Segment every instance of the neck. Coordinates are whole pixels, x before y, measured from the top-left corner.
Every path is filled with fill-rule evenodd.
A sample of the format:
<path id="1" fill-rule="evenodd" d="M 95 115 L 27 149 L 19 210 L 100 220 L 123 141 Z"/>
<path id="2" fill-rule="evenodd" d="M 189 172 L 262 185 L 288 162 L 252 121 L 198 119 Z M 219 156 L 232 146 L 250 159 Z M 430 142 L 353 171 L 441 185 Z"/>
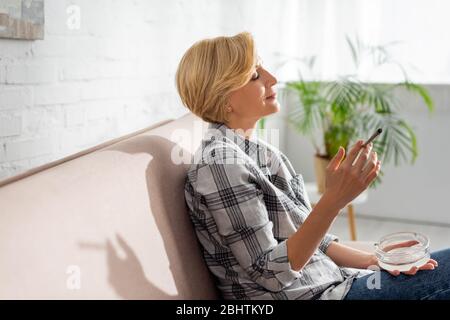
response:
<path id="1" fill-rule="evenodd" d="M 252 135 L 256 126 L 258 119 L 254 120 L 248 119 L 229 119 L 231 120 L 225 123 L 230 129 L 241 131 L 240 132 L 240 134 L 245 136 L 246 139 L 249 139 Z"/>

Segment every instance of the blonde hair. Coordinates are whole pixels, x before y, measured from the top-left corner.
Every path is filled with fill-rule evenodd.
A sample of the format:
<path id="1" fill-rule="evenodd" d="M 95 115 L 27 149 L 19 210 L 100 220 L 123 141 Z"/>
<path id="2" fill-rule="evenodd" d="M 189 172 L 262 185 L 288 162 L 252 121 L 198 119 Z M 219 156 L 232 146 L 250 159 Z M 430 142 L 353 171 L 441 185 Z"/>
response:
<path id="1" fill-rule="evenodd" d="M 210 39 L 205 39 L 197 42 L 188 49 L 180 61 L 176 74 L 176 84 L 178 92 L 184 105 L 193 113 L 208 122 L 226 122 L 228 113 L 226 109 L 229 96 L 231 92 L 244 86 L 250 79 L 255 66 L 259 63 L 252 35 L 246 31 L 231 37 L 222 36 Z"/>

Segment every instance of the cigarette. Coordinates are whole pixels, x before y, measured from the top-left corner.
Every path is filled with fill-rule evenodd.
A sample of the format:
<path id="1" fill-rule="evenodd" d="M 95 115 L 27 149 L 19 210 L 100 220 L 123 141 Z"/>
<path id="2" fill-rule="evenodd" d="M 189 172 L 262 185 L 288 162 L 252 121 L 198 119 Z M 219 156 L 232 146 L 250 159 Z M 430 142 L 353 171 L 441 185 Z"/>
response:
<path id="1" fill-rule="evenodd" d="M 379 128 L 362 146 L 362 148 L 364 148 L 372 141 L 380 134 L 382 133 L 382 128 Z"/>

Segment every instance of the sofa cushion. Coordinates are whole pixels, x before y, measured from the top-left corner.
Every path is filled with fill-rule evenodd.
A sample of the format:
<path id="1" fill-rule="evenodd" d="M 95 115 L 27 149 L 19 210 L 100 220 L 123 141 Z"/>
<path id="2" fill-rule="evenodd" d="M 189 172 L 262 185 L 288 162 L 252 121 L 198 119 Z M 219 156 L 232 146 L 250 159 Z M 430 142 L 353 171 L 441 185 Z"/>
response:
<path id="1" fill-rule="evenodd" d="M 113 299 L 117 298 L 134 299 L 214 299 L 219 297 L 212 278 L 205 264 L 185 206 L 183 189 L 185 176 L 189 164 L 174 164 L 170 158 L 175 144 L 181 146 L 188 155 L 198 147 L 202 136 L 178 141 L 181 132 L 191 132 L 194 121 L 199 119 L 190 114 L 181 118 L 110 143 L 72 157 L 54 162 L 30 173 L 21 175 L 0 184 L 0 299 L 55 299 Z"/>

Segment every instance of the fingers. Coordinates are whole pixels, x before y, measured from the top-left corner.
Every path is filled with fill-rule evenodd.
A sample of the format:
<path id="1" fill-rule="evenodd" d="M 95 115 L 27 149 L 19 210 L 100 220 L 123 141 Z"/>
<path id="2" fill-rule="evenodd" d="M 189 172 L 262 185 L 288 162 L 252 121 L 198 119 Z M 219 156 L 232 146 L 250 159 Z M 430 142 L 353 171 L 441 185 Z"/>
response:
<path id="1" fill-rule="evenodd" d="M 409 275 L 415 275 L 419 269 L 418 267 L 412 267 L 409 271 L 403 272 L 404 274 Z"/>
<path id="2" fill-rule="evenodd" d="M 366 165 L 362 170 L 366 175 L 370 174 L 375 168 L 377 165 L 378 161 L 378 157 L 376 152 L 372 152 L 369 160 Z"/>
<path id="3" fill-rule="evenodd" d="M 430 263 L 427 263 L 425 264 L 418 269 L 420 270 L 434 270 L 435 268 L 434 264 Z"/>
<path id="4" fill-rule="evenodd" d="M 378 160 L 376 165 L 374 169 L 366 176 L 365 181 L 366 185 L 370 185 L 370 184 L 378 175 L 381 169 L 381 161 Z"/>
<path id="5" fill-rule="evenodd" d="M 351 167 L 358 154 L 361 149 L 362 144 L 363 146 L 364 141 L 362 140 L 358 140 L 354 146 L 351 149 L 348 154 L 346 158 L 343 162 L 343 165 L 347 167 Z"/>
<path id="6" fill-rule="evenodd" d="M 337 153 L 330 162 L 327 167 L 327 170 L 331 170 L 332 171 L 336 170 L 339 166 L 345 154 L 345 150 L 343 147 L 339 147 L 339 149 Z"/>
<path id="7" fill-rule="evenodd" d="M 387 270 L 391 275 L 396 276 L 400 275 L 402 273 L 406 275 L 410 275 L 410 276 L 414 275 L 420 270 L 434 270 L 438 265 L 437 261 L 433 259 L 429 259 L 428 262 L 420 267 L 413 267 L 409 270 L 404 272 L 400 272 L 399 270 Z"/>
<path id="8" fill-rule="evenodd" d="M 388 270 L 388 271 L 391 275 L 396 276 L 400 275 L 400 271 L 398 270 Z"/>
<path id="9" fill-rule="evenodd" d="M 438 265 L 437 261 L 433 259 L 429 259 L 428 262 L 419 268 L 421 270 L 434 270 Z"/>
<path id="10" fill-rule="evenodd" d="M 371 152 L 373 148 L 373 144 L 371 143 L 363 149 L 360 155 L 356 160 L 354 164 L 355 170 L 358 170 L 356 171 L 360 172 L 362 171 L 364 166 L 369 158 L 370 157 L 374 155 L 372 154 L 371 153 Z"/>
<path id="11" fill-rule="evenodd" d="M 394 276 L 398 276 L 402 273 L 406 275 L 415 275 L 419 269 L 420 268 L 414 267 L 411 268 L 411 269 L 407 271 L 401 272 L 398 270 L 391 270 L 387 271 L 392 275 Z"/>
<path id="12" fill-rule="evenodd" d="M 436 268 L 438 266 L 438 262 L 436 260 L 432 259 L 431 260 L 430 258 L 429 263 L 432 263 Z"/>

